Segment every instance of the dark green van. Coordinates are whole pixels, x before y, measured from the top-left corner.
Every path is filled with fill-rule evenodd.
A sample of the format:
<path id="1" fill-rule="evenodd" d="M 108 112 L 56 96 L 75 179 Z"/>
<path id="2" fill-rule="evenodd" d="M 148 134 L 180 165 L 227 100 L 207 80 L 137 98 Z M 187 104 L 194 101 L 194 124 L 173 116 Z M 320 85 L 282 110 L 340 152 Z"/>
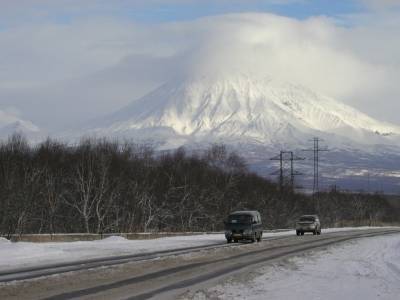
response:
<path id="1" fill-rule="evenodd" d="M 225 222 L 225 236 L 228 243 L 234 242 L 238 242 L 238 240 L 249 240 L 253 242 L 261 240 L 263 231 L 260 213 L 257 211 L 235 211 L 230 214 Z"/>

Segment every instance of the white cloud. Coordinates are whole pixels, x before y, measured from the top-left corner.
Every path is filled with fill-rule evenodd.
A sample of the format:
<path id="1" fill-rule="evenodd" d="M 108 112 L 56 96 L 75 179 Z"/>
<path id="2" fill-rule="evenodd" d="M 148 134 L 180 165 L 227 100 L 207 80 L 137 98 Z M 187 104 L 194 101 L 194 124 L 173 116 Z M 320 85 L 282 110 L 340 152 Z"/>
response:
<path id="1" fill-rule="evenodd" d="M 256 73 L 280 78 L 302 84 L 353 105 L 381 119 L 400 122 L 396 112 L 400 107 L 398 100 L 400 89 L 397 80 L 400 74 L 400 61 L 399 22 L 395 17 L 374 19 L 372 15 L 366 16 L 362 24 L 350 27 L 341 27 L 332 19 L 321 17 L 299 20 L 268 14 L 234 14 L 203 18 L 192 21 L 145 25 L 114 18 L 88 18 L 75 20 L 65 24 L 44 23 L 16 26 L 0 32 L 0 105 L 17 107 L 26 115 L 47 126 L 68 125 L 112 111 L 133 100 L 173 76 L 190 72 L 229 72 L 236 71 Z"/>

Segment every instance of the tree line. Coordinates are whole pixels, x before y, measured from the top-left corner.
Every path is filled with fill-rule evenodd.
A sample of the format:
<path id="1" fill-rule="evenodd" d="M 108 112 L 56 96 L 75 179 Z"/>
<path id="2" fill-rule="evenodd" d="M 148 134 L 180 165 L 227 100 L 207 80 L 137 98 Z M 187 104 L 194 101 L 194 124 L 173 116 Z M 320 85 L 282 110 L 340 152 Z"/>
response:
<path id="1" fill-rule="evenodd" d="M 128 142 L 121 143 L 104 139 L 86 139 L 73 146 L 51 139 L 32 146 L 21 135 L 15 135 L 0 143 L 0 235 L 31 233 L 72 233 L 76 232 L 99 233 L 163 231 L 214 231 L 223 229 L 223 221 L 231 211 L 248 209 L 260 211 L 266 228 L 293 227 L 296 218 L 302 214 L 319 212 L 324 226 L 353 225 L 370 225 L 399 221 L 399 213 L 392 209 L 384 197 L 380 195 L 346 194 L 335 191 L 320 194 L 317 202 L 307 195 L 296 193 L 288 186 L 281 190 L 276 184 L 248 170 L 243 158 L 227 149 L 224 145 L 214 145 L 200 153 L 189 152 L 183 148 L 167 152 L 155 152 L 152 147 Z"/>

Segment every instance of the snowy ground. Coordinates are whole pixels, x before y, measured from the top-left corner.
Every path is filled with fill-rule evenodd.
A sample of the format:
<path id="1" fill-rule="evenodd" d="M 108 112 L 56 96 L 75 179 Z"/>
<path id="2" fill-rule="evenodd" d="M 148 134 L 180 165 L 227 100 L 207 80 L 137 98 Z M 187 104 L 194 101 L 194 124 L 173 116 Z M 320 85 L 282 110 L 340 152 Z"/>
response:
<path id="1" fill-rule="evenodd" d="M 396 300 L 400 299 L 400 235 L 395 235 L 361 239 L 331 247 L 326 250 L 292 258 L 286 260 L 241 276 L 234 276 L 218 285 L 203 291 L 199 291 L 192 295 L 193 299 L 244 299 L 248 300 L 269 299 L 283 299 L 287 300 L 296 299 L 352 300 L 356 299 L 365 300 L 375 299 Z"/>
<path id="2" fill-rule="evenodd" d="M 96 241 L 66 242 L 39 243 L 21 242 L 14 243 L 0 237 L 0 272 L 11 269 L 36 266 L 61 262 L 69 262 L 84 259 L 96 258 L 149 252 L 186 247 L 208 245 L 220 242 L 224 243 L 225 239 L 224 234 L 206 234 L 200 235 L 169 237 L 150 240 L 127 240 L 121 237 L 112 237 Z M 294 230 L 271 233 L 265 233 L 263 237 L 270 237 L 286 235 L 295 235 Z M 335 231 L 352 230 L 356 229 L 363 230 L 372 227 L 359 227 L 357 228 L 345 228 L 323 229 L 323 233 Z"/>

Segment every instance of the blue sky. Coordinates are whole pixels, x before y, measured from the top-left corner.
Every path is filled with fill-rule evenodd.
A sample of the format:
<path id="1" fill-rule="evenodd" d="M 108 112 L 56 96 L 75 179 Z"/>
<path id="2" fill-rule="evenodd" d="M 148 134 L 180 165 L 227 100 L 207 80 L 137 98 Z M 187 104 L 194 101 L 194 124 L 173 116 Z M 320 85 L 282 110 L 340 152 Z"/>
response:
<path id="1" fill-rule="evenodd" d="M 302 20 L 315 16 L 325 16 L 336 20 L 343 25 L 353 25 L 354 23 L 349 21 L 348 16 L 363 15 L 385 10 L 395 10 L 400 11 L 400 1 L 396 0 L 21 0 L 15 1 L 5 0 L 0 2 L 0 30 L 28 24 L 54 23 L 59 24 L 68 24 L 74 21 L 96 17 L 101 18 L 113 18 L 147 24 L 156 24 L 170 22 L 190 21 L 207 16 L 221 15 L 229 13 L 240 13 L 247 12 L 270 13 Z"/>
<path id="2" fill-rule="evenodd" d="M 255 12 L 267 12 L 295 18 L 302 19 L 318 15 L 322 15 L 332 17 L 339 17 L 343 15 L 365 12 L 366 8 L 359 1 L 343 0 L 292 1 L 289 3 L 271 3 L 271 1 L 253 1 L 189 1 L 185 4 L 179 3 L 169 3 L 167 1 L 150 5 L 145 5 L 139 8 L 136 7 L 132 8 L 126 7 L 118 13 L 122 16 L 134 19 L 135 21 L 150 22 L 161 22 L 190 20 L 206 16 L 223 14 L 228 13 Z"/>
<path id="3" fill-rule="evenodd" d="M 368 3 L 379 3 L 375 0 L 213 0 L 126 0 L 89 0 L 85 1 L 67 0 L 52 1 L 48 0 L 24 0 L 20 1 L 5 1 L 0 4 L 0 25 L 3 29 L 20 23 L 54 22 L 59 23 L 68 23 L 75 19 L 97 16 L 98 17 L 113 17 L 126 19 L 144 23 L 158 23 L 176 21 L 186 21 L 208 16 L 244 12 L 267 12 L 298 19 L 303 19 L 313 16 L 325 16 L 337 18 L 347 15 L 353 15 L 367 12 L 371 7 Z M 381 0 L 382 3 L 391 2 L 394 0 Z"/>

